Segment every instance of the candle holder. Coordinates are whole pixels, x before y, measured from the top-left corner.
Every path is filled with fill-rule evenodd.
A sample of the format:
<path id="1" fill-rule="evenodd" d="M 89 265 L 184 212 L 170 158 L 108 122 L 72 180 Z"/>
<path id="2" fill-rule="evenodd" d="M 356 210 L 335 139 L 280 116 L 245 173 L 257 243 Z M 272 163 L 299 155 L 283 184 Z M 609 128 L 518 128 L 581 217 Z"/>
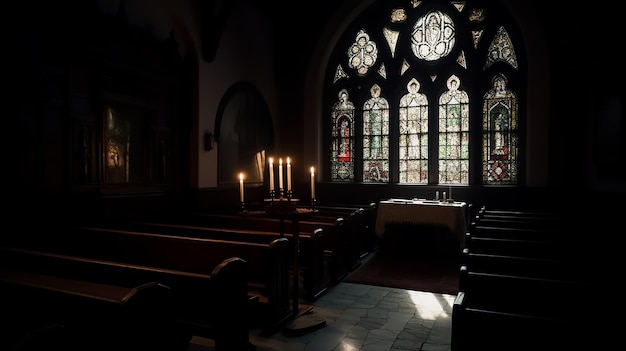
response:
<path id="1" fill-rule="evenodd" d="M 270 199 L 274 200 L 276 197 L 276 191 L 273 189 L 271 189 L 270 192 Z"/>
<path id="2" fill-rule="evenodd" d="M 241 201 L 240 204 L 241 213 L 244 214 L 247 212 L 245 208 L 245 202 L 243 201 Z"/>
<path id="3" fill-rule="evenodd" d="M 312 209 L 315 213 L 316 209 L 316 199 L 314 198 L 313 199 L 312 197 L 311 202 Z"/>
<path id="4" fill-rule="evenodd" d="M 284 198 L 285 195 L 284 188 L 280 188 L 279 191 L 279 198 Z"/>
<path id="5" fill-rule="evenodd" d="M 293 191 L 292 190 L 288 190 L 286 194 L 286 196 L 289 200 L 291 199 L 293 195 Z"/>
<path id="6" fill-rule="evenodd" d="M 292 214 L 296 212 L 296 206 L 299 199 L 295 198 L 281 198 L 277 199 L 264 199 L 265 205 L 265 210 L 268 214 L 273 215 L 285 215 Z"/>

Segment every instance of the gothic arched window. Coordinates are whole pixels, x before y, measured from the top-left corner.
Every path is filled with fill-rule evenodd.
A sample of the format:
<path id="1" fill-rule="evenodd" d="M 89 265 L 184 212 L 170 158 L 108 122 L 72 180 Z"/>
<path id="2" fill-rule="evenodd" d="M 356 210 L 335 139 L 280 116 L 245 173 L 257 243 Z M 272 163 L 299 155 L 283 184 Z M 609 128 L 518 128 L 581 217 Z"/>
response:
<path id="1" fill-rule="evenodd" d="M 496 1 L 376 0 L 346 27 L 330 57 L 324 94 L 324 116 L 330 141 L 326 148 L 329 161 L 327 171 L 332 182 L 370 182 L 433 185 L 468 185 L 474 183 L 490 185 L 518 185 L 520 143 L 519 126 L 522 117 L 518 108 L 521 91 L 525 91 L 525 71 L 522 42 L 519 32 L 507 10 Z"/>

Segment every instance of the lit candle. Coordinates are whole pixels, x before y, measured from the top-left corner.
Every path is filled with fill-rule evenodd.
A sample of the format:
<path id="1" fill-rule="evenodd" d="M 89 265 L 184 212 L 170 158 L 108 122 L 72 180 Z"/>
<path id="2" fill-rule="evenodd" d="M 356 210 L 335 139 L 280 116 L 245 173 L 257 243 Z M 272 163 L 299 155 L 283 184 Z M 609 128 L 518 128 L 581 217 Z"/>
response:
<path id="1" fill-rule="evenodd" d="M 310 168 L 311 186 L 311 199 L 315 199 L 315 168 L 313 167 Z"/>
<path id="2" fill-rule="evenodd" d="M 244 188 L 243 177 L 244 179 L 243 173 L 240 173 L 239 175 L 240 193 L 240 202 L 244 203 Z"/>
<path id="3" fill-rule="evenodd" d="M 291 191 L 291 164 L 289 156 L 287 159 L 287 191 Z"/>
<path id="4" fill-rule="evenodd" d="M 274 189 L 274 173 L 273 162 L 273 158 L 270 157 L 269 160 L 269 187 L 270 191 L 273 191 Z"/>
<path id="5" fill-rule="evenodd" d="M 282 158 L 279 158 L 279 165 L 278 169 L 279 175 L 279 190 L 282 190 L 283 188 L 283 170 L 282 172 L 283 167 L 282 165 L 283 163 Z"/>

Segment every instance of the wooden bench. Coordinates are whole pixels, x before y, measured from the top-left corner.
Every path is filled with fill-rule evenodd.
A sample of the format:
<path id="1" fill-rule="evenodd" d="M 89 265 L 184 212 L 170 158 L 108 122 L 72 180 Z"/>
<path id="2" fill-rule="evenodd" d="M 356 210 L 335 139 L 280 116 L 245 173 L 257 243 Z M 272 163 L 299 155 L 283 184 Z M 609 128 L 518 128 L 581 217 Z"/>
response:
<path id="1" fill-rule="evenodd" d="M 353 240 L 355 234 L 351 231 L 354 226 L 348 224 L 348 217 L 326 216 L 319 217 L 318 213 L 312 213 L 304 220 L 298 221 L 299 231 L 309 233 L 319 228 L 323 230 L 322 242 L 323 256 L 329 264 L 327 269 L 329 277 L 326 285 L 340 281 L 344 277 L 359 264 L 360 259 L 358 245 Z M 190 218 L 178 219 L 178 223 L 189 222 L 202 226 L 213 227 L 219 227 L 267 230 L 283 233 L 290 237 L 295 230 L 293 221 L 280 219 L 275 217 L 261 216 L 241 216 L 229 214 L 199 213 L 194 213 Z M 307 243 L 303 242 L 302 251 L 306 257 Z M 313 264 L 318 266 L 321 262 L 316 260 Z M 312 295 L 316 298 L 320 293 Z M 317 279 L 321 278 L 318 272 Z"/>
<path id="2" fill-rule="evenodd" d="M 321 221 L 325 218 L 333 221 L 339 218 L 349 218 L 353 213 L 361 212 L 362 217 L 361 222 L 362 226 L 357 234 L 356 241 L 357 252 L 359 252 L 362 257 L 377 250 L 379 246 L 379 238 L 375 233 L 375 226 L 377 211 L 377 202 L 372 202 L 366 205 L 331 204 L 321 205 L 316 207 L 317 211 L 313 218 Z"/>
<path id="3" fill-rule="evenodd" d="M 91 227 L 73 227 L 52 237 L 43 237 L 39 236 L 38 240 L 30 240 L 29 246 L 46 251 L 93 258 L 203 274 L 209 274 L 211 269 L 230 257 L 237 257 L 246 261 L 245 277 L 250 295 L 258 297 L 260 310 L 252 316 L 261 318 L 260 322 L 268 328 L 272 328 L 282 323 L 292 315 L 289 305 L 289 262 L 291 255 L 287 238 L 279 238 L 263 243 L 244 242 L 169 235 Z"/>
<path id="4" fill-rule="evenodd" d="M 202 219 L 204 224 L 193 221 L 193 225 L 183 224 L 184 220 L 146 221 L 148 220 L 125 221 L 107 224 L 100 227 L 90 227 L 94 228 L 106 228 L 151 233 L 190 237 L 266 244 L 282 237 L 278 222 L 269 218 L 252 217 L 248 220 L 241 216 L 220 215 L 215 222 L 207 218 Z M 326 232 L 321 227 L 311 226 L 299 231 L 300 251 L 300 269 L 303 273 L 303 284 L 308 300 L 315 300 L 327 290 L 328 286 L 325 275 L 323 240 Z M 293 253 L 293 232 L 289 231 L 283 235 L 288 241 L 289 251 Z M 287 260 L 292 264 L 294 259 L 291 254 Z"/>
<path id="5" fill-rule="evenodd" d="M 588 291 L 589 286 L 584 282 L 576 280 L 555 279 L 507 274 L 501 274 L 469 270 L 466 265 L 460 267 L 459 290 L 465 293 L 468 306 L 481 309 L 496 310 L 511 313 L 538 316 L 546 318 L 563 319 L 575 318 L 578 313 L 579 298 L 585 296 L 583 292 Z"/>
<path id="6" fill-rule="evenodd" d="M 533 229 L 555 231 L 562 230 L 563 226 L 563 222 L 561 220 L 549 218 L 531 218 L 515 216 L 492 216 L 486 215 L 482 216 L 478 215 L 474 219 L 475 225 L 499 227 L 505 227 L 523 229 Z"/>
<path id="7" fill-rule="evenodd" d="M 468 248 L 464 248 L 462 254 L 462 264 L 472 271 L 476 271 L 500 274 L 519 275 L 553 279 L 582 279 L 586 274 L 585 267 L 581 267 L 578 263 L 570 260 L 508 255 L 478 252 L 474 252 Z"/>
<path id="8" fill-rule="evenodd" d="M 469 304 L 467 293 L 458 292 L 453 306 L 451 332 L 451 350 L 456 351 L 491 350 L 547 350 L 578 349 L 574 347 L 586 343 L 574 335 L 585 335 L 585 323 L 567 318 L 550 318 L 522 313 L 513 313 L 506 311 L 476 307 Z M 504 296 L 499 299 L 508 299 L 510 304 L 516 304 L 515 298 Z"/>
<path id="9" fill-rule="evenodd" d="M 100 340 L 96 350 L 105 345 L 111 349 L 129 350 L 142 346 L 148 346 L 157 350 L 184 350 L 185 343 L 173 344 L 177 337 L 170 337 L 174 329 L 166 307 L 170 304 L 167 287 L 153 282 L 135 286 L 119 286 L 94 282 L 70 279 L 62 277 L 15 270 L 0 269 L 0 287 L 3 293 L 2 318 L 9 328 L 8 337 L 12 346 L 6 349 L 17 349 L 46 341 L 45 348 L 70 349 L 89 346 L 95 340 Z M 38 340 L 34 337 L 37 332 L 52 326 L 63 327 L 63 333 L 59 330 L 44 340 Z M 0 345 L 5 345 L 7 338 L 3 337 Z M 7 326 L 3 326 L 3 336 L 7 331 Z"/>
<path id="10" fill-rule="evenodd" d="M 245 277 L 247 263 L 240 258 L 229 258 L 214 267 L 209 274 L 203 274 L 106 260 L 5 246 L 0 249 L 4 274 L 0 276 L 0 280 L 18 287 L 22 302 L 40 314 L 55 317 L 47 323 L 56 322 L 64 324 L 77 322 L 82 325 L 88 312 L 104 324 L 107 319 L 93 311 L 92 304 L 88 306 L 84 301 L 97 301 L 107 311 L 115 309 L 101 303 L 125 305 L 140 292 L 151 299 L 149 305 L 143 302 L 130 305 L 142 307 L 142 314 L 149 322 L 165 320 L 172 323 L 162 326 L 160 330 L 148 323 L 138 324 L 133 328 L 123 328 L 129 332 L 136 329 L 160 333 L 149 340 L 141 340 L 142 345 L 155 339 L 159 344 L 186 350 L 192 335 L 199 335 L 215 339 L 216 349 L 227 350 L 236 349 L 251 350 L 255 347 L 249 342 L 249 321 L 244 317 L 249 310 L 248 295 Z M 156 300 L 150 295 L 135 287 L 147 288 L 156 284 L 160 287 L 167 287 L 168 299 Z M 36 299 L 24 293 L 24 286 L 37 293 Z M 145 339 L 145 332 L 140 339 Z M 139 329 L 143 324 L 147 327 Z M 36 301 L 42 301 L 42 306 Z M 46 300 L 42 297 L 45 292 Z"/>
<path id="11" fill-rule="evenodd" d="M 548 220 L 552 220 L 561 218 L 561 213 L 552 211 L 521 209 L 490 208 L 485 205 L 481 206 L 476 214 L 481 217 L 494 218 L 508 218 L 529 219 Z"/>
<path id="12" fill-rule="evenodd" d="M 503 223 L 496 224 L 496 223 L 485 224 L 482 222 L 475 222 L 470 223 L 468 230 L 471 234 L 477 237 L 488 237 L 499 238 L 546 241 L 557 241 L 564 237 L 563 232 L 547 228 L 540 227 L 536 228 L 524 227 L 516 226 L 511 224 Z"/>
<path id="13" fill-rule="evenodd" d="M 520 239 L 500 238 L 475 236 L 475 235 L 468 233 L 465 240 L 465 247 L 473 252 L 480 253 L 534 258 L 557 259 L 566 259 L 566 256 L 575 254 L 572 252 L 567 252 L 566 248 L 560 247 L 558 243 L 552 241 Z"/>

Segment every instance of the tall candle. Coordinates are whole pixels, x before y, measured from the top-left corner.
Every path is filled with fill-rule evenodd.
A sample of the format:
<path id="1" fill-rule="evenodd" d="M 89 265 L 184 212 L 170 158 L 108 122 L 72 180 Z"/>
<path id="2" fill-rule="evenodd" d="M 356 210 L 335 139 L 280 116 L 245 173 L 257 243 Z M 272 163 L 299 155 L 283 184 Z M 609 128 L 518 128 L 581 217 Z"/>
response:
<path id="1" fill-rule="evenodd" d="M 244 203 L 244 192 L 243 173 L 240 173 L 239 175 L 240 193 L 240 202 Z"/>
<path id="2" fill-rule="evenodd" d="M 279 165 L 278 169 L 279 175 L 279 190 L 282 190 L 283 188 L 283 168 L 282 164 L 283 164 L 282 158 L 279 158 Z"/>
<path id="3" fill-rule="evenodd" d="M 311 186 L 311 199 L 315 199 L 315 168 L 313 167 L 310 168 Z"/>
<path id="4" fill-rule="evenodd" d="M 291 164 L 289 156 L 287 159 L 287 191 L 291 191 Z"/>
<path id="5" fill-rule="evenodd" d="M 269 160 L 269 187 L 270 191 L 273 191 L 274 189 L 274 173 L 273 162 L 273 158 L 270 157 Z"/>

